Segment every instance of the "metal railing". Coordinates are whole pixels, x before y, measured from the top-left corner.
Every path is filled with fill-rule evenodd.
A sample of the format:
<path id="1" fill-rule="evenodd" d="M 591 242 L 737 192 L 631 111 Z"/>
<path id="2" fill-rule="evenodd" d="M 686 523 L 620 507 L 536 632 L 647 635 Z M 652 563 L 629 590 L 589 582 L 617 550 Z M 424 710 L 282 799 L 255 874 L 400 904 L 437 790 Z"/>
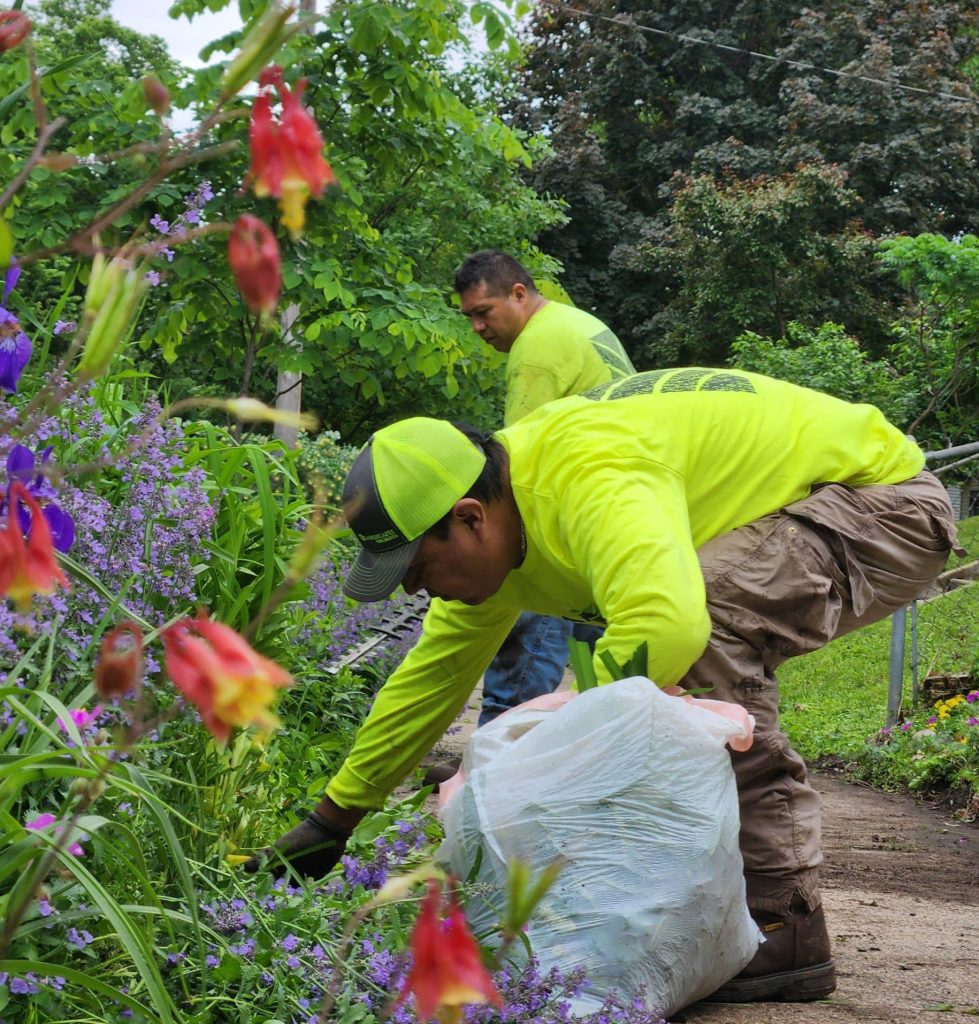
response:
<path id="1" fill-rule="evenodd" d="M 919 601 L 915 600 L 907 607 L 898 610 L 892 617 L 886 726 L 892 727 L 897 723 L 903 701 L 909 618 L 911 648 L 910 657 L 912 704 L 917 705 L 920 693 L 919 634 Z M 933 468 L 932 472 L 939 477 L 946 472 L 979 458 L 979 441 L 925 453 L 926 462 L 930 469 L 932 463 L 950 459 L 955 461 Z M 943 574 L 951 583 L 955 572 Z M 979 597 L 976 602 L 979 612 Z"/>

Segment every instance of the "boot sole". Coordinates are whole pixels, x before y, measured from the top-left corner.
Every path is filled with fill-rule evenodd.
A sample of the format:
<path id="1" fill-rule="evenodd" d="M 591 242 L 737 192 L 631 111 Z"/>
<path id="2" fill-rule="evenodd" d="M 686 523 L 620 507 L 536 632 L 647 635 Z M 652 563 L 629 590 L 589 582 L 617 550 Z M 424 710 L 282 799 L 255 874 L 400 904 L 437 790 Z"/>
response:
<path id="1" fill-rule="evenodd" d="M 802 1002 L 822 999 L 830 995 L 836 988 L 835 965 L 832 960 L 823 964 L 751 978 L 733 979 L 702 1001 L 709 1002 L 728 1002 L 732 1003 L 779 1000 L 789 1002 Z"/>

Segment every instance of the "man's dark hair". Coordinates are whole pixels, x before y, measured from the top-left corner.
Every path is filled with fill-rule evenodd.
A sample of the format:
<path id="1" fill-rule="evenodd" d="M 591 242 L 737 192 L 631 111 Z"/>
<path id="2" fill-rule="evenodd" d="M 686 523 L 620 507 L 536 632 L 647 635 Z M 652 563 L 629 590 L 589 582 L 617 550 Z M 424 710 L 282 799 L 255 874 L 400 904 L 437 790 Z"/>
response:
<path id="1" fill-rule="evenodd" d="M 454 422 L 453 425 L 483 451 L 486 457 L 486 463 L 478 478 L 463 497 L 474 498 L 484 503 L 502 499 L 506 493 L 505 480 L 506 452 L 501 443 L 489 431 L 483 431 L 463 423 Z M 428 530 L 440 540 L 448 539 L 451 510 Z"/>
<path id="2" fill-rule="evenodd" d="M 475 252 L 468 256 L 456 272 L 454 278 L 454 291 L 459 294 L 484 282 L 491 295 L 508 294 L 515 283 L 521 283 L 531 292 L 537 292 L 533 279 L 524 266 L 511 256 L 501 251 L 488 249 Z"/>

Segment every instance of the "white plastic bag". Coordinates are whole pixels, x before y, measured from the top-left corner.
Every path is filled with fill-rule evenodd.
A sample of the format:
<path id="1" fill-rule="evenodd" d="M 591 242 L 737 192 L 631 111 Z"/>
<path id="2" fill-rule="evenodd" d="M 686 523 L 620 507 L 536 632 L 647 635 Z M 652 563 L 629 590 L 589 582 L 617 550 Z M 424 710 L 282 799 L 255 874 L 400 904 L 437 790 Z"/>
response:
<path id="1" fill-rule="evenodd" d="M 751 960 L 760 936 L 747 910 L 738 838 L 739 814 L 735 782 L 725 741 L 744 732 L 739 725 L 692 702 L 665 695 L 646 678 L 632 678 L 587 691 L 554 710 L 516 708 L 473 733 L 464 757 L 465 782 L 450 798 L 443 811 L 446 837 L 438 856 L 458 876 L 468 879 L 480 853 L 477 894 L 466 906 L 476 932 L 497 924 L 505 903 L 507 861 L 521 859 L 535 872 L 560 858 L 565 866 L 531 920 L 527 935 L 543 970 L 585 968 L 591 985 L 573 1004 L 575 1014 L 593 1013 L 611 990 L 628 999 L 642 994 L 647 1007 L 666 1016 L 719 988 Z"/>

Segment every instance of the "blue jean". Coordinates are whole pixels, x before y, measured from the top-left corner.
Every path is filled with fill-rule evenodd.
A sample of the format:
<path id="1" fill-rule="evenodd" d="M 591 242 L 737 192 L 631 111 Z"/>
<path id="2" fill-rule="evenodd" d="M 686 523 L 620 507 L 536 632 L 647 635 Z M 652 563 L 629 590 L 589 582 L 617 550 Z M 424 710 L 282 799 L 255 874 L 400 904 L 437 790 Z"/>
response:
<path id="1" fill-rule="evenodd" d="M 538 696 L 553 692 L 560 685 L 568 658 L 568 642 L 571 637 L 587 642 L 592 646 L 602 634 L 603 628 L 525 611 L 520 617 L 498 653 L 484 674 L 482 707 L 478 725 L 482 726 L 510 708 Z"/>

